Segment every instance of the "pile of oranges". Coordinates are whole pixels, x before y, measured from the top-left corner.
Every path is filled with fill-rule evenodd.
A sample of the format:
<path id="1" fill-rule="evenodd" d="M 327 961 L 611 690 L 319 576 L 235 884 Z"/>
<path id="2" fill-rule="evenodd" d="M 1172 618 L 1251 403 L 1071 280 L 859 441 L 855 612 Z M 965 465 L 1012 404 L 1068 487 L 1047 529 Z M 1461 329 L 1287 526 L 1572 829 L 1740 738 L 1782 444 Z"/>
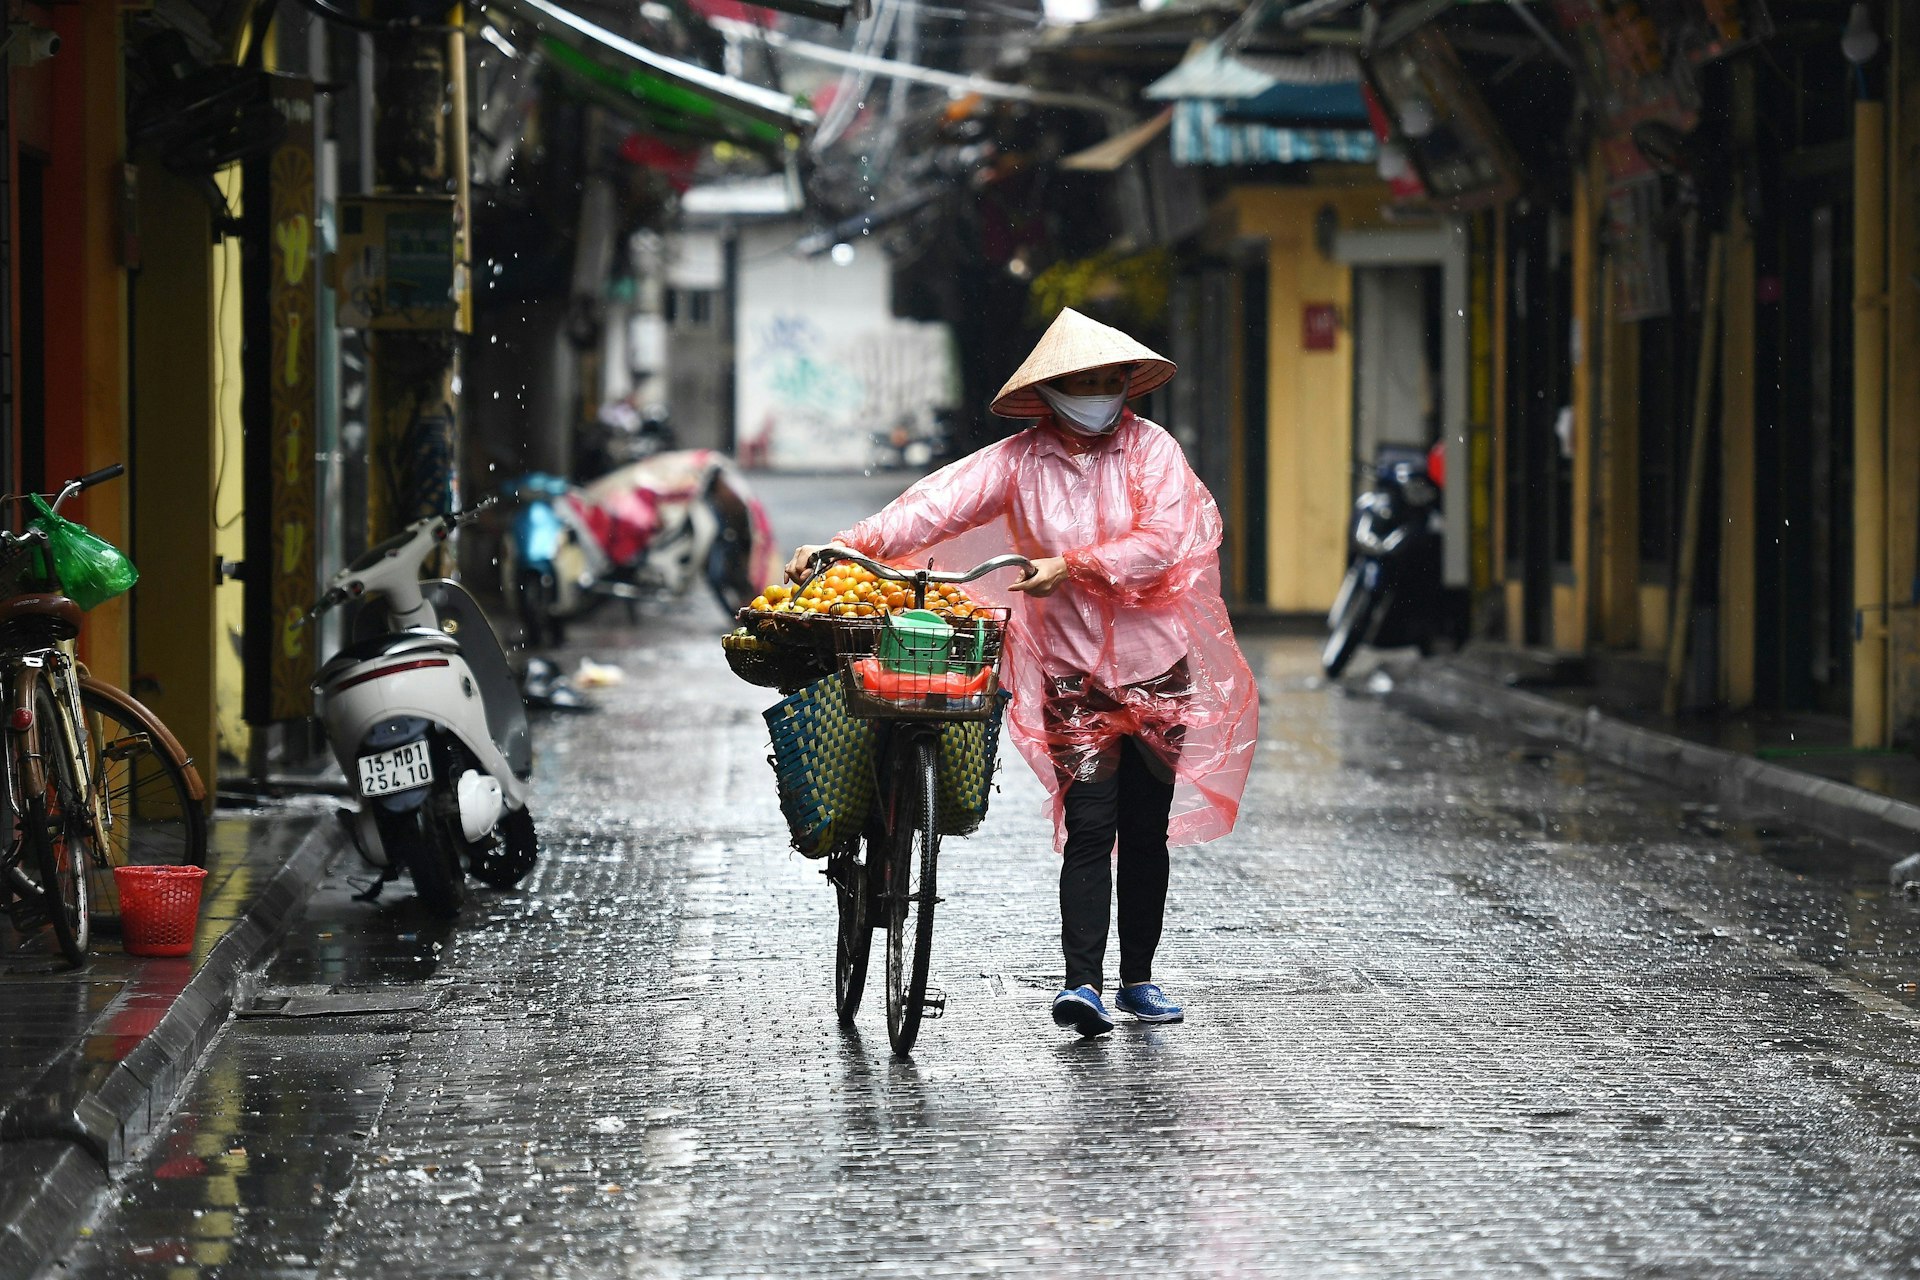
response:
<path id="1" fill-rule="evenodd" d="M 862 617 L 872 617 L 913 607 L 913 593 L 906 584 L 879 578 L 865 568 L 841 561 L 817 576 L 800 593 L 787 584 L 770 585 L 751 601 L 750 609 L 760 612 Z M 976 608 L 966 594 L 953 584 L 929 584 L 926 595 L 926 608 L 947 617 L 964 618 L 971 616 Z"/>

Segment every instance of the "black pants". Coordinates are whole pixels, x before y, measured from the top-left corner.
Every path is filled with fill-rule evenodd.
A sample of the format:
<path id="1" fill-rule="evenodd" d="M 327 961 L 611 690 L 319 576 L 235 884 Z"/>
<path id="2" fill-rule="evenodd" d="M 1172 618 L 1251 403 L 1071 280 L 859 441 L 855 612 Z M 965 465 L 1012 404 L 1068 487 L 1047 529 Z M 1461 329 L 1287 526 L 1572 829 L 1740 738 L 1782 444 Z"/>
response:
<path id="1" fill-rule="evenodd" d="M 1066 988 L 1088 985 L 1101 989 L 1111 905 L 1117 887 L 1121 983 L 1148 982 L 1161 933 L 1169 878 L 1168 821 L 1174 786 L 1165 769 L 1154 769 L 1141 745 L 1131 737 L 1123 742 L 1117 770 L 1104 780 L 1070 782 L 1063 797 L 1067 837 L 1059 885 Z M 1116 839 L 1118 846 L 1116 887 L 1113 868 Z"/>

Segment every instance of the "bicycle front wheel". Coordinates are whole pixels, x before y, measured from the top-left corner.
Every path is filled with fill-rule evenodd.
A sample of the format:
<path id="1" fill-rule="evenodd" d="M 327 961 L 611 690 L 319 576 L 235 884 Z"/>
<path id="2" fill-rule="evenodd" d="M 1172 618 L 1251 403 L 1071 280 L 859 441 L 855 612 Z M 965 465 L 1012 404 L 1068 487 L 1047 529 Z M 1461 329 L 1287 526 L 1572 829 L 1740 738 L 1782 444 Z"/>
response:
<path id="1" fill-rule="evenodd" d="M 116 927 L 121 909 L 113 867 L 135 865 L 206 866 L 208 835 L 206 810 L 195 796 L 200 789 L 190 763 L 177 760 L 169 741 L 158 740 L 150 713 L 121 691 L 89 681 L 81 685 L 80 694 L 90 771 L 98 800 L 105 847 L 90 862 L 90 896 L 95 921 Z"/>
<path id="2" fill-rule="evenodd" d="M 896 1056 L 907 1056 L 916 1040 L 925 1005 L 935 907 L 938 846 L 936 743 L 929 737 L 914 739 L 893 778 L 893 836 L 886 888 L 888 930 L 887 951 L 887 1004 L 889 1039 Z"/>

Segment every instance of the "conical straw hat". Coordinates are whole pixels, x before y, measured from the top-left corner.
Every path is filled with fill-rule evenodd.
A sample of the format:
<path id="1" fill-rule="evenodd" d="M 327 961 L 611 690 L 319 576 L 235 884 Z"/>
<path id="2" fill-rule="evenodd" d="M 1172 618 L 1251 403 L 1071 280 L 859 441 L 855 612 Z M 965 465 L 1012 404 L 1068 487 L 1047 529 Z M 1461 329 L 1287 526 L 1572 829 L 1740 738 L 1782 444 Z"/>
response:
<path id="1" fill-rule="evenodd" d="M 1134 365 L 1127 393 L 1129 398 L 1149 393 L 1170 381 L 1176 370 L 1175 364 L 1122 332 L 1068 308 L 1064 308 L 1017 371 L 1007 381 L 990 406 L 995 415 L 1012 418 L 1036 418 L 1051 411 L 1034 387 L 1038 384 L 1075 373 L 1115 364 Z"/>

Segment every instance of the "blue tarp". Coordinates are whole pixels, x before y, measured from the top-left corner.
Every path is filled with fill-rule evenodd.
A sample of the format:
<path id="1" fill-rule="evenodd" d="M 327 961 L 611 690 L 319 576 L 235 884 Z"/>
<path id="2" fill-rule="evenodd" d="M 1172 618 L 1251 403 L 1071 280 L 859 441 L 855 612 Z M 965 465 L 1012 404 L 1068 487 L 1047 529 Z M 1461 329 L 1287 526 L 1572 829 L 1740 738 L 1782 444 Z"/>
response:
<path id="1" fill-rule="evenodd" d="M 1198 166 L 1327 161 L 1373 163 L 1377 154 L 1377 141 L 1370 129 L 1308 129 L 1244 123 L 1221 123 L 1223 106 L 1238 112 L 1243 102 L 1224 103 L 1205 99 L 1183 99 L 1177 103 L 1173 121 L 1172 152 L 1176 164 Z"/>

